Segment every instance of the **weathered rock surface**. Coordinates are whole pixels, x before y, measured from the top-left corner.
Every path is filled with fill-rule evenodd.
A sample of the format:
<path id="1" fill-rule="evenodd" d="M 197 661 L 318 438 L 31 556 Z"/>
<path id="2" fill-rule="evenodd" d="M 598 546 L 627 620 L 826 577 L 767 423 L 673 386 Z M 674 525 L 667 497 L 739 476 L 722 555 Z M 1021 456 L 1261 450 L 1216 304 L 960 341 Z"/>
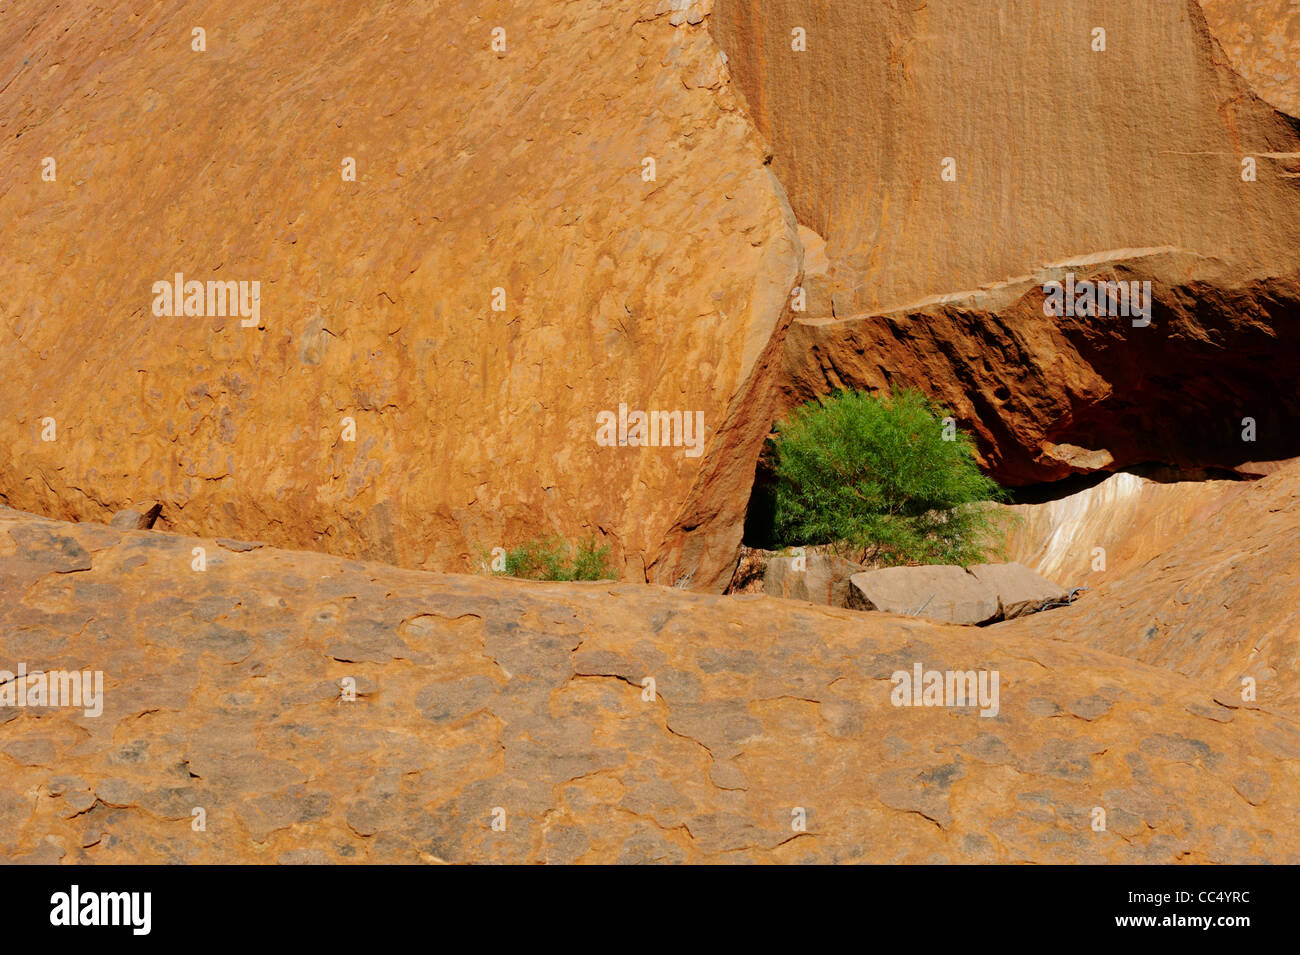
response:
<path id="1" fill-rule="evenodd" d="M 1234 68 L 1249 82 L 1253 90 L 1267 102 L 1293 117 L 1300 117 L 1300 4 L 1290 0 L 1199 0 L 1211 30 L 1228 55 Z"/>
<path id="2" fill-rule="evenodd" d="M 1044 631 L 1031 618 L 997 625 L 997 631 L 1042 632 L 1173 670 L 1214 688 L 1233 706 L 1248 705 L 1241 697 L 1243 678 L 1254 680 L 1257 702 L 1275 706 L 1300 707 L 1300 603 L 1296 596 L 1300 573 L 1300 552 L 1295 543 L 1300 517 L 1300 463 L 1294 463 L 1257 482 L 1231 484 L 1212 501 L 1186 510 L 1151 514 L 1147 528 L 1135 528 L 1139 541 L 1161 520 L 1178 521 L 1167 546 L 1138 565 L 1121 561 L 1085 579 L 1091 591 L 1071 606 L 1041 616 L 1051 627 Z"/>
<path id="3" fill-rule="evenodd" d="M 1019 563 L 1007 563 L 974 565 L 967 570 L 974 578 L 994 590 L 998 600 L 998 615 L 1006 620 L 1043 610 L 1045 605 L 1066 600 L 1068 594 L 1061 587 Z"/>
<path id="4" fill-rule="evenodd" d="M 769 559 L 763 581 L 763 591 L 770 596 L 807 601 L 827 606 L 844 607 L 848 605 L 850 587 L 849 578 L 865 569 L 861 565 L 833 554 L 808 553 L 802 556 L 780 556 Z"/>
<path id="5" fill-rule="evenodd" d="M 1007 556 L 1067 588 L 1080 586 L 1095 587 L 1137 568 L 1166 551 L 1206 514 L 1222 504 L 1226 494 L 1242 491 L 1243 484 L 1224 480 L 1157 482 L 1131 473 L 1118 473 L 1093 486 L 1058 499 L 1039 504 L 1000 506 L 1012 519 L 1007 522 Z"/>
<path id="6" fill-rule="evenodd" d="M 574 539 L 592 532 L 612 544 L 629 577 L 721 589 L 733 567 L 759 443 L 775 414 L 773 385 L 801 256 L 794 220 L 702 18 L 709 5 L 657 0 L 533 0 L 307 7 L 280 18 L 259 2 L 177 2 L 141 14 L 103 5 L 18 1 L 0 17 L 0 222 L 0 257 L 5 263 L 0 385 L 0 501 L 53 516 L 104 520 L 140 493 L 162 501 L 170 530 L 247 537 L 428 569 L 469 569 L 484 550 L 555 532 Z M 597 446 L 597 414 L 627 409 L 703 414 L 702 450 Z M 154 282 L 260 281 L 260 322 L 243 328 L 240 316 L 156 317 Z M 206 30 L 206 51 L 192 49 L 194 28 Z M 504 30 L 505 51 L 493 51 L 494 29 Z"/>
<path id="7" fill-rule="evenodd" d="M 1005 483 L 1024 484 L 1147 461 L 1201 467 L 1300 454 L 1293 422 L 1300 414 L 1300 352 L 1289 345 L 1300 332 L 1300 142 L 1294 126 L 1255 96 L 1223 57 L 1195 1 L 1072 0 L 983 4 L 952 0 L 819 3 L 814 0 L 718 0 L 709 22 L 757 126 L 772 143 L 773 163 L 801 225 L 824 239 L 826 265 L 812 277 L 808 311 L 792 325 L 785 350 L 788 407 L 836 387 L 918 386 L 945 403 L 977 438 L 985 464 Z M 1131 317 L 1047 317 L 1042 286 L 1073 273 L 1077 280 L 1149 281 L 1154 299 L 1149 327 L 1133 327 Z M 1241 441 L 1246 416 L 1259 424 L 1255 443 Z M 1093 29 L 1106 29 L 1106 51 L 1093 51 Z M 807 50 L 792 50 L 794 28 L 805 30 Z M 1255 181 L 1242 181 L 1247 157 L 1255 162 Z M 952 182 L 942 178 L 946 160 L 955 162 Z"/>
<path id="8" fill-rule="evenodd" d="M 855 609 L 923 617 L 952 624 L 981 624 L 994 619 L 999 613 L 998 593 L 993 586 L 973 576 L 960 566 L 944 565 L 894 567 L 866 571 L 851 576 L 848 606 Z"/>
<path id="9" fill-rule="evenodd" d="M 1300 733 L 1293 710 L 1222 706 L 1203 682 L 1053 637 L 1059 611 L 978 630 L 772 600 L 721 598 L 639 585 L 543 585 L 419 572 L 267 547 L 229 552 L 212 540 L 57 522 L 0 510 L 0 667 L 101 669 L 105 680 L 102 716 L 67 708 L 0 708 L 0 857 L 27 862 L 850 862 L 1300 862 Z M 1001 694 L 995 718 L 974 709 L 891 705 L 891 679 L 919 663 L 928 669 L 997 669 Z M 1091 617 L 1098 632 L 1123 634 L 1123 622 L 1099 611 Z M 206 572 L 192 571 L 193 547 L 206 547 Z M 1255 505 L 1262 515 L 1282 499 L 1268 490 Z M 1097 807 L 1106 810 L 1106 831 L 1091 828 Z M 205 811 L 205 832 L 192 828 L 196 807 Z M 355 682 L 355 701 L 340 696 L 346 678 Z M 791 828 L 801 809 L 807 831 Z"/>
<path id="10" fill-rule="evenodd" d="M 1294 17 L 1279 18 L 1258 66 L 1246 66 L 1266 4 L 1235 14 L 1208 0 L 1209 25 L 1195 2 L 956 3 L 668 0 L 452 2 L 437 9 L 318 10 L 282 24 L 247 0 L 213 11 L 189 1 L 149 15 L 21 1 L 0 22 L 0 160 L 20 184 L 0 193 L 6 268 L 0 390 L 0 501 L 57 517 L 105 520 L 142 494 L 163 502 L 166 530 L 243 537 L 427 569 L 468 569 L 488 549 L 551 533 L 601 536 L 629 578 L 719 591 L 733 572 L 758 447 L 770 422 L 791 405 L 835 386 L 920 385 L 948 404 L 979 441 L 984 462 L 1006 483 L 1039 481 L 1142 461 L 1227 465 L 1295 455 L 1300 324 L 1300 136 L 1228 65 L 1212 29 L 1256 88 L 1280 102 Z M 1153 281 L 1153 324 L 1043 316 L 1041 283 L 1065 275 Z M 233 316 L 155 317 L 153 283 L 174 277 L 262 283 L 257 328 Z M 703 415 L 705 438 L 698 458 L 679 447 L 600 447 L 596 416 L 627 409 Z M 791 324 L 790 289 L 799 283 L 806 311 Z M 1091 29 L 1105 21 L 1107 52 L 1091 51 Z M 808 50 L 790 50 L 792 27 L 807 30 Z M 1241 181 L 1242 158 L 1257 160 L 1257 182 Z M 1257 421 L 1257 441 L 1240 440 L 1245 417 Z M 938 175 L 947 157 L 957 160 L 955 183 Z M 196 23 L 206 30 L 206 51 L 191 49 Z M 1160 68 L 1115 70 L 1116 59 Z"/>

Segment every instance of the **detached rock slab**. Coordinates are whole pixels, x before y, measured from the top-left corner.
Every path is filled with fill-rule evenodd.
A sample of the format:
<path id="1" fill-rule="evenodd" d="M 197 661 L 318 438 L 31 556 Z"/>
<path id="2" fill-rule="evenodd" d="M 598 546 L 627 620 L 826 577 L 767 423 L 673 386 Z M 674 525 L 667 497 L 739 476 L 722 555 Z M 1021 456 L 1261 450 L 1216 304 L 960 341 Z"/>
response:
<path id="1" fill-rule="evenodd" d="M 850 577 L 864 570 L 861 564 L 833 555 L 811 554 L 804 556 L 784 556 L 771 559 L 764 574 L 763 591 L 770 596 L 807 601 L 834 607 L 847 607 L 850 588 Z"/>
<path id="2" fill-rule="evenodd" d="M 913 615 L 954 624 L 981 624 L 995 619 L 999 612 L 999 597 L 994 587 L 956 565 L 929 565 L 913 567 L 898 567 L 867 571 L 850 577 L 848 604 L 851 609 L 872 610 L 905 615 Z"/>
<path id="3" fill-rule="evenodd" d="M 969 569 L 970 576 L 993 588 L 997 595 L 1003 619 L 1011 619 L 1039 611 L 1047 604 L 1056 601 L 1064 602 L 1068 595 L 1064 589 L 1026 566 L 1015 562 L 1009 563 L 975 565 Z"/>

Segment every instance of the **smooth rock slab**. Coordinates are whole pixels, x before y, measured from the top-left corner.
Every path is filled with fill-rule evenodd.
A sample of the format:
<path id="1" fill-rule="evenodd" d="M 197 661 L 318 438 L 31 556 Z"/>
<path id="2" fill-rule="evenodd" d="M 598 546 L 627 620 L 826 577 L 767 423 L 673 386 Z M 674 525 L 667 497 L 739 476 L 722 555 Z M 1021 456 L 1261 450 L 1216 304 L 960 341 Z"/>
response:
<path id="1" fill-rule="evenodd" d="M 953 624 L 978 624 L 990 621 L 998 615 L 999 607 L 998 595 L 995 589 L 957 565 L 930 565 L 915 567 L 898 567 L 867 571 L 850 577 L 849 608 L 918 616 Z"/>

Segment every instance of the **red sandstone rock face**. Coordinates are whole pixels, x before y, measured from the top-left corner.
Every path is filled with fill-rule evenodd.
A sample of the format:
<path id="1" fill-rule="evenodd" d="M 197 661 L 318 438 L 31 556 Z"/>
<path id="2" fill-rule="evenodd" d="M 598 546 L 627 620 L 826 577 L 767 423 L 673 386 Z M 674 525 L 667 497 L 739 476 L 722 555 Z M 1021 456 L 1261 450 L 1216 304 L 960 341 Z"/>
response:
<path id="1" fill-rule="evenodd" d="M 10 3 L 0 24 L 0 142 L 4 344 L 0 364 L 0 501 L 62 517 L 102 519 L 144 495 L 162 502 L 164 526 L 196 533 L 233 534 L 426 568 L 468 569 L 485 550 L 549 533 L 603 537 L 629 577 L 720 589 L 733 566 L 759 442 L 771 418 L 788 295 L 799 279 L 800 247 L 782 188 L 770 173 L 698 7 L 647 0 L 454 2 L 379 8 L 359 2 L 309 7 L 285 18 L 250 0 L 171 4 L 142 13 L 107 5 Z M 260 281 L 260 325 L 242 328 L 240 317 L 154 317 L 154 284 L 180 273 L 190 280 Z M 597 446 L 597 416 L 620 406 L 703 416 L 702 450 Z M 206 52 L 192 50 L 192 28 L 206 29 Z M 43 158 L 55 159 L 55 182 L 42 181 Z M 505 51 L 492 50 L 494 28 L 504 29 Z M 356 181 L 343 180 L 345 159 L 356 160 Z M 54 419 L 56 440 L 42 441 L 45 418 Z"/>
<path id="2" fill-rule="evenodd" d="M 0 707 L 0 857 L 7 861 L 88 862 L 1300 862 L 1300 740 L 1293 697 L 1215 702 L 1211 683 L 1057 637 L 1062 609 L 987 628 L 955 627 L 766 598 L 722 598 L 643 586 L 540 584 L 423 573 L 317 554 L 89 524 L 68 524 L 0 510 L 0 668 L 102 670 L 102 714 L 71 707 Z M 963 708 L 893 705 L 894 674 L 923 668 L 998 671 L 997 716 Z M 1298 516 L 1286 506 L 1247 547 L 1200 545 L 1199 559 L 1231 562 L 1237 575 L 1273 570 Z M 1195 612 L 1225 648 L 1238 636 L 1234 577 L 1216 576 Z M 1090 624 L 1102 638 L 1123 641 L 1130 625 L 1105 595 L 1090 599 Z M 1295 473 L 1249 497 L 1249 517 L 1267 515 L 1296 489 Z M 1182 593 L 1166 573 L 1146 599 L 1176 601 Z M 1275 657 L 1275 687 L 1294 676 L 1294 655 Z M 1280 627 L 1294 611 L 1273 599 L 1260 607 Z M 192 570 L 194 547 L 206 548 L 206 570 Z M 194 831 L 194 809 L 204 809 L 205 831 Z"/>
<path id="3" fill-rule="evenodd" d="M 1300 753 L 1295 530 L 1300 514 L 1300 467 L 1259 463 L 1296 451 L 1300 137 L 1266 102 L 1294 112 L 1293 17 L 1258 43 L 1261 4 L 1188 2 L 875 0 L 463 0 L 380 8 L 352 2 L 279 14 L 247 0 L 175 3 L 146 11 L 19 1 L 0 18 L 0 254 L 0 501 L 62 517 L 142 524 L 157 503 L 164 532 L 55 521 L 0 508 L 0 668 L 102 670 L 104 711 L 0 705 L 0 858 L 36 862 L 490 861 L 1300 862 Z M 1037 510 L 1012 544 L 1058 583 L 1091 587 L 1075 605 L 983 628 L 633 585 L 540 585 L 424 572 L 475 564 L 481 550 L 549 532 L 603 537 L 629 578 L 718 590 L 731 574 L 759 444 L 781 409 L 837 385 L 880 388 L 924 386 L 976 432 L 986 464 L 1005 482 L 1030 482 L 1150 460 L 1269 475 L 1254 485 L 1115 485 Z M 1153 282 L 1152 325 L 1042 315 L 1043 283 L 1066 275 Z M 894 706 L 890 678 L 915 666 L 999 673 L 998 710 Z M 180 272 L 192 280 L 260 281 L 259 318 L 153 315 L 154 283 Z M 702 450 L 598 446 L 597 416 L 620 407 L 704 415 Z M 787 307 L 796 284 L 807 294 L 797 322 Z M 1107 29 L 1107 52 L 1089 49 L 1094 26 Z"/>
<path id="4" fill-rule="evenodd" d="M 825 265 L 809 273 L 809 307 L 786 339 L 787 406 L 836 387 L 920 386 L 946 403 L 977 437 L 987 466 L 1004 482 L 1019 484 L 1145 461 L 1223 465 L 1294 454 L 1296 351 L 1285 346 L 1300 330 L 1300 137 L 1226 65 L 1195 2 L 912 3 L 819 3 L 783 0 L 761 5 L 719 0 L 710 22 L 758 128 L 773 143 L 773 169 L 785 185 L 800 223 L 825 239 Z M 1127 317 L 1047 317 L 1042 286 L 1072 273 L 1080 280 L 1150 281 L 1155 302 L 1149 327 L 1134 327 Z M 1260 425 L 1253 445 L 1240 440 L 1246 416 Z M 1106 51 L 1092 50 L 1096 26 L 1106 29 Z M 794 29 L 805 31 L 806 51 L 792 50 Z M 1255 162 L 1255 182 L 1241 179 L 1247 156 Z"/>
<path id="5" fill-rule="evenodd" d="M 1283 343 L 1300 333 L 1300 315 L 1291 281 L 1244 284 L 1220 270 L 1218 280 L 1190 279 L 1156 300 L 1157 317 L 1149 328 L 1100 328 L 1094 318 L 1047 319 L 1042 313 L 1041 278 L 952 301 L 852 318 L 798 321 L 792 326 L 786 348 L 787 407 L 831 389 L 849 387 L 880 391 L 899 386 L 920 387 L 944 404 L 977 439 L 984 465 L 1003 483 L 1014 485 L 1064 478 L 1072 474 L 1153 461 L 1186 467 L 1233 466 L 1250 459 L 1294 456 L 1296 436 L 1290 424 L 1300 412 L 1300 396 L 1285 383 L 1300 375 L 1300 357 Z M 1116 264 L 1080 274 L 1143 275 L 1144 271 Z M 1254 422 L 1253 441 L 1245 441 L 1249 418 Z"/>
<path id="6" fill-rule="evenodd" d="M 1300 237 L 1295 130 L 1255 98 L 1222 58 L 1195 4 L 962 5 L 741 3 L 447 3 L 432 13 L 346 9 L 279 23 L 243 0 L 212 7 L 181 4 L 148 15 L 20 3 L 0 26 L 0 161 L 27 176 L 0 193 L 7 270 L 3 318 L 10 344 L 0 355 L 0 500 L 56 516 L 101 519 L 141 498 L 162 502 L 165 528 L 245 536 L 430 569 L 467 569 L 488 549 L 549 533 L 601 536 L 628 578 L 720 590 L 733 568 L 758 446 L 770 422 L 791 405 L 834 387 L 922 386 L 945 402 L 978 439 L 985 464 L 1005 483 L 1026 483 L 1139 461 L 1231 465 L 1294 454 L 1295 350 Z M 1152 326 L 1042 315 L 1042 283 L 1065 274 L 1153 281 Z M 259 328 L 230 317 L 155 317 L 153 284 L 180 273 L 192 280 L 261 282 Z M 703 418 L 702 450 L 599 446 L 598 417 L 622 406 Z M 790 325 L 789 290 L 801 281 L 801 247 L 807 250 L 806 310 Z M 1105 20 L 1107 52 L 1089 49 L 1096 19 Z M 1158 70 L 1112 70 L 1118 57 L 1161 65 Z M 1240 181 L 1242 156 L 1257 159 L 1257 182 Z M 792 24 L 807 30 L 808 50 L 790 50 Z M 203 23 L 207 51 L 191 49 L 191 29 Z M 956 159 L 956 182 L 941 180 L 944 158 Z M 1256 442 L 1242 442 L 1243 419 L 1256 421 Z"/>
<path id="7" fill-rule="evenodd" d="M 1246 78 L 1254 91 L 1266 101 L 1294 117 L 1300 117 L 1300 5 L 1290 0 L 1199 0 L 1210 27 L 1228 55 L 1234 68 Z"/>

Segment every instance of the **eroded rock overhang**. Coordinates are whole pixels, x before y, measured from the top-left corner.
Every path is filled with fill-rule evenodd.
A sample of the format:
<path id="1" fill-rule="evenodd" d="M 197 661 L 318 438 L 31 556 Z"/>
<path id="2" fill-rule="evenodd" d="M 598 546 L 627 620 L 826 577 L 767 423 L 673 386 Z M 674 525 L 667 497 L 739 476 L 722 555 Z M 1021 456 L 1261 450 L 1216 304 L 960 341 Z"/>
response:
<path id="1" fill-rule="evenodd" d="M 947 404 L 977 438 L 985 467 L 1005 483 L 1022 484 L 1141 462 L 1223 466 L 1299 454 L 1296 333 L 1300 330 L 1300 140 L 1292 123 L 1258 98 L 1228 64 L 1196 3 L 1090 2 L 973 4 L 953 1 L 820 4 L 806 0 L 719 0 L 710 21 L 752 117 L 774 152 L 772 167 L 786 188 L 808 250 L 805 311 L 787 337 L 785 407 L 838 387 L 918 386 Z M 1150 318 L 1045 315 L 1046 282 L 1149 282 Z"/>

